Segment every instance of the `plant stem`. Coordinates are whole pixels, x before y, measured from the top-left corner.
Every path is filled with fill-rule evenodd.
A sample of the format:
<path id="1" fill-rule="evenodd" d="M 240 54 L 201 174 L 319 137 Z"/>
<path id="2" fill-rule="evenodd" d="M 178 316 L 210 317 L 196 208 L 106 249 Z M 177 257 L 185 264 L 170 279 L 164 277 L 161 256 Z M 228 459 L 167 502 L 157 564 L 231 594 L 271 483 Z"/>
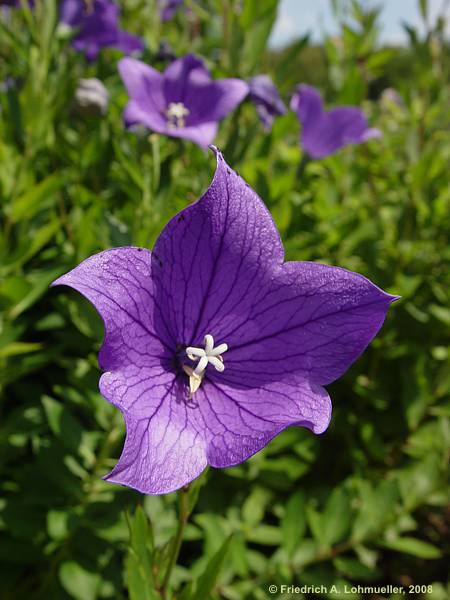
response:
<path id="1" fill-rule="evenodd" d="M 173 540 L 168 565 L 165 573 L 161 591 L 162 598 L 166 598 L 170 577 L 179 555 L 185 529 L 189 515 L 189 501 L 190 485 L 187 485 L 178 492 L 178 525 L 176 534 Z"/>

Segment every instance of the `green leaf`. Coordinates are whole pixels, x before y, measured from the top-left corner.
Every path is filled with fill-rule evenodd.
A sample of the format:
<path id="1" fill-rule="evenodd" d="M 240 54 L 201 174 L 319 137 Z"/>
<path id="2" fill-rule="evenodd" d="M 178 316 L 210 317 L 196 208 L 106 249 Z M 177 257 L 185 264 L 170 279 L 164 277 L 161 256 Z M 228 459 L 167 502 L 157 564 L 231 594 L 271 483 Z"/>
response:
<path id="1" fill-rule="evenodd" d="M 78 453 L 82 435 L 82 427 L 78 420 L 72 415 L 67 407 L 61 403 L 48 396 L 43 396 L 42 401 L 49 425 L 52 431 L 58 438 L 64 446 L 75 453 Z"/>
<path id="2" fill-rule="evenodd" d="M 418 557 L 424 559 L 436 559 L 441 557 L 442 555 L 441 551 L 436 547 L 429 543 L 412 537 L 404 537 L 396 539 L 381 542 L 380 545 L 386 548 Z"/>
<path id="3" fill-rule="evenodd" d="M 77 563 L 73 561 L 66 561 L 61 566 L 59 570 L 59 576 L 61 583 L 64 588 L 71 596 L 77 600 L 96 600 L 101 580 L 99 575 L 86 570 Z"/>
<path id="4" fill-rule="evenodd" d="M 243 10 L 240 21 L 242 27 L 245 33 L 244 38 L 244 46 L 241 50 L 241 59 L 248 73 L 252 72 L 260 60 L 264 48 L 276 19 L 277 14 L 278 0 L 266 0 L 262 2 L 259 0 L 247 0 L 243 4 Z"/>
<path id="5" fill-rule="evenodd" d="M 327 502 L 321 519 L 322 535 L 321 540 L 324 545 L 330 546 L 343 539 L 349 530 L 352 516 L 349 495 L 341 488 L 335 488 L 332 492 Z"/>
<path id="6" fill-rule="evenodd" d="M 382 529 L 384 525 L 392 519 L 396 509 L 399 494 L 396 481 L 392 480 L 388 480 L 381 483 L 377 488 L 373 489 L 369 483 L 365 482 L 361 485 L 360 500 L 361 504 L 353 526 L 352 537 L 355 541 L 361 541 L 374 535 Z"/>
<path id="7" fill-rule="evenodd" d="M 49 176 L 45 179 L 32 187 L 24 194 L 15 199 L 8 207 L 8 215 L 13 222 L 17 222 L 23 219 L 29 220 L 37 213 L 42 210 L 49 208 L 53 206 L 57 198 L 56 194 L 66 182 L 66 176 L 62 171 Z"/>
<path id="8" fill-rule="evenodd" d="M 131 600 L 154 600 L 161 599 L 156 589 L 153 573 L 153 553 L 154 547 L 152 527 L 150 522 L 142 507 L 138 506 L 132 519 L 129 520 L 130 536 L 130 541 L 126 563 L 127 571 L 128 589 Z"/>
<path id="9" fill-rule="evenodd" d="M 60 540 L 64 539 L 67 535 L 68 531 L 68 527 L 69 513 L 65 511 L 57 510 L 50 510 L 47 515 L 47 530 L 51 538 L 55 540 Z"/>
<path id="10" fill-rule="evenodd" d="M 230 535 L 224 542 L 217 552 L 211 557 L 203 573 L 198 580 L 196 585 L 195 592 L 192 596 L 192 600 L 208 600 L 213 591 L 223 565 L 226 558 L 232 537 Z"/>
<path id="11" fill-rule="evenodd" d="M 299 544 L 305 532 L 306 527 L 305 506 L 305 495 L 301 490 L 293 494 L 289 499 L 286 505 L 284 516 L 281 522 L 282 544 L 287 553 L 292 554 Z"/>

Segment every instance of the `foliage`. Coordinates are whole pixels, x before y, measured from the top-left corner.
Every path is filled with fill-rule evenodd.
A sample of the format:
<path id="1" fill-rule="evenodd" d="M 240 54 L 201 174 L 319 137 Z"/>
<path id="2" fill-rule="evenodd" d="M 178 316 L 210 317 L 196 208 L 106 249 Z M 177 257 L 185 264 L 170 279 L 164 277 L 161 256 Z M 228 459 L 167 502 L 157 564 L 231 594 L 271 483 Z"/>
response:
<path id="1" fill-rule="evenodd" d="M 154 2 L 130 0 L 123 3 L 123 25 L 147 41 L 144 59 L 160 69 L 165 65 L 158 44 L 167 39 L 178 56 L 191 51 L 204 57 L 216 76 L 252 76 L 271 66 L 286 100 L 296 82 L 319 83 L 330 102 L 362 103 L 372 123 L 383 130 L 383 140 L 345 149 L 321 162 L 302 162 L 297 120 L 292 113 L 276 119 L 272 133 L 265 134 L 249 102 L 222 124 L 217 142 L 228 160 L 267 202 L 281 232 L 289 260 L 318 260 L 358 271 L 402 298 L 395 306 L 378 338 L 343 379 L 329 387 L 335 409 L 330 429 L 320 438 L 301 428 L 288 429 L 245 464 L 224 471 L 210 470 L 186 530 L 180 560 L 174 572 L 174 585 L 183 600 L 213 598 L 264 600 L 270 584 L 351 584 L 434 585 L 423 597 L 447 598 L 445 537 L 448 533 L 448 460 L 450 444 L 449 243 L 450 71 L 441 22 L 428 25 L 425 37 L 410 27 L 409 68 L 392 73 L 392 49 L 380 47 L 376 14 L 367 14 L 353 1 L 351 15 L 341 15 L 342 35 L 325 41 L 321 51 L 326 58 L 320 77 L 295 67 L 310 49 L 307 38 L 278 56 L 263 52 L 276 15 L 276 2 L 246 2 L 239 14 L 237 0 L 189 2 L 191 13 L 180 11 L 174 21 L 161 25 Z M 72 598 L 81 600 L 128 597 L 153 600 L 177 525 L 175 495 L 150 498 L 100 480 L 117 458 L 125 431 L 120 413 L 99 396 L 97 354 L 102 335 L 102 323 L 88 303 L 73 292 L 47 289 L 51 281 L 89 255 L 109 247 L 130 244 L 151 247 L 165 222 L 206 188 L 214 168 L 214 158 L 188 142 L 124 130 L 121 113 L 127 97 L 115 67 L 120 53 L 106 49 L 92 65 L 70 48 L 66 33 L 58 27 L 55 1 L 46 0 L 33 11 L 23 8 L 0 15 L 0 216 L 0 387 L 3 397 L 0 430 L 1 499 L 0 506 L 2 598 Z M 87 116 L 75 107 L 74 93 L 80 77 L 99 76 L 112 97 L 106 117 Z M 385 82 L 393 82 L 403 97 L 402 105 L 372 95 Z"/>

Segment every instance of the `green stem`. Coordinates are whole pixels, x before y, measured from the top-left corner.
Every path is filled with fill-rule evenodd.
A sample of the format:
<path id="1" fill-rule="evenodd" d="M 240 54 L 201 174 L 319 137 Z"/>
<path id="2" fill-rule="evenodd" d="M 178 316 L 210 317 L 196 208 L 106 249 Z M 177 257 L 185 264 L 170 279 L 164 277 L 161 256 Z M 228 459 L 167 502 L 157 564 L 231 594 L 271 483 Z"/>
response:
<path id="1" fill-rule="evenodd" d="M 300 181 L 302 180 L 305 170 L 305 169 L 307 165 L 310 161 L 311 160 L 307 153 L 305 152 L 302 156 L 299 164 L 297 168 L 296 177 L 297 180 Z"/>
<path id="2" fill-rule="evenodd" d="M 190 512 L 189 507 L 189 495 L 191 487 L 187 485 L 178 492 L 178 504 L 179 510 L 178 525 L 176 534 L 173 540 L 168 565 L 165 573 L 161 591 L 162 598 L 166 598 L 168 588 L 172 571 L 177 561 L 181 547 L 184 533 Z"/>

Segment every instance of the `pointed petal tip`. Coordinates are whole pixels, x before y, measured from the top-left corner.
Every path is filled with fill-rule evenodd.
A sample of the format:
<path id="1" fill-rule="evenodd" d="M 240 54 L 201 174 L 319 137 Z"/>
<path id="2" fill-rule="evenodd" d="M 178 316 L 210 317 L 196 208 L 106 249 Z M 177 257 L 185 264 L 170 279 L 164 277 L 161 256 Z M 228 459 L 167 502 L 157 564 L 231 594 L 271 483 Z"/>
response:
<path id="1" fill-rule="evenodd" d="M 67 274 L 63 274 L 55 280 L 49 284 L 50 289 L 51 288 L 61 285 L 66 285 L 65 280 Z"/>
<path id="2" fill-rule="evenodd" d="M 223 157 L 221 150 L 216 146 L 213 144 L 209 144 L 208 147 L 214 154 L 217 157 L 215 158 Z"/>

